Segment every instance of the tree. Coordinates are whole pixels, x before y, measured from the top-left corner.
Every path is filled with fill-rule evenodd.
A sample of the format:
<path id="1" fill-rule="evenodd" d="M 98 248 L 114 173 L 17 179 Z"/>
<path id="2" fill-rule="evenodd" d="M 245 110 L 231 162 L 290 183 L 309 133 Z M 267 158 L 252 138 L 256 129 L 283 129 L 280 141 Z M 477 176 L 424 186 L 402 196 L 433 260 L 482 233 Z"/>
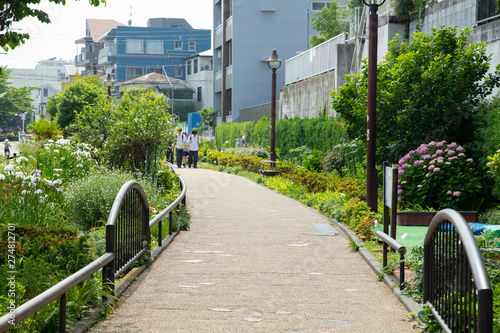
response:
<path id="1" fill-rule="evenodd" d="M 197 112 L 201 115 L 202 121 L 202 122 L 199 127 L 200 132 L 201 131 L 205 131 L 213 127 L 213 123 L 215 119 L 215 117 L 216 111 L 212 108 L 214 107 L 207 107 L 209 108 L 204 108 Z"/>
<path id="2" fill-rule="evenodd" d="M 314 14 L 311 19 L 312 23 L 311 24 L 314 29 L 320 33 L 317 35 L 313 35 L 310 39 L 310 43 L 312 47 L 316 46 L 344 32 L 349 31 L 349 9 L 342 7 L 338 2 L 334 1 L 329 3 L 329 5 L 322 8 L 322 10 Z"/>
<path id="3" fill-rule="evenodd" d="M 0 73 L 0 126 L 4 126 L 8 124 L 16 114 L 20 114 L 32 111 L 32 105 L 31 92 L 35 89 L 29 86 L 19 88 L 10 86 L 9 77 L 11 70 L 5 70 L 2 76 Z"/>
<path id="4" fill-rule="evenodd" d="M 47 23 L 51 22 L 47 13 L 40 9 L 31 8 L 32 5 L 39 4 L 41 0 L 18 0 L 14 1 L 1 1 L 2 8 L 0 11 L 0 46 L 6 51 L 13 49 L 23 43 L 29 38 L 29 34 L 25 33 L 21 33 L 10 30 L 11 27 L 14 22 L 18 22 L 25 18 L 32 17 L 37 18 L 40 22 Z M 98 6 L 102 3 L 106 4 L 106 0 L 89 0 L 89 3 L 94 6 Z M 66 5 L 66 0 L 47 0 L 51 3 Z"/>
<path id="5" fill-rule="evenodd" d="M 97 102 L 100 96 L 106 96 L 107 92 L 106 88 L 98 76 L 87 76 L 83 77 L 77 76 L 74 80 L 65 86 L 61 93 L 55 95 L 50 98 L 47 104 L 47 111 L 53 116 L 57 116 L 57 122 L 63 130 L 68 126 L 74 122 L 76 113 L 82 112 L 87 105 L 92 105 Z"/>
<path id="6" fill-rule="evenodd" d="M 112 166 L 122 167 L 134 172 L 138 171 L 146 175 L 153 175 L 157 159 L 166 151 L 167 146 L 173 142 L 175 124 L 169 109 L 168 100 L 154 91 L 142 89 L 126 89 L 115 110 L 108 120 L 109 132 L 104 149 L 107 159 Z"/>
<path id="7" fill-rule="evenodd" d="M 479 102 L 491 93 L 493 88 L 500 85 L 500 65 L 493 74 L 488 74 L 490 56 L 486 56 L 485 43 L 466 43 L 471 30 L 466 29 L 457 33 L 456 28 L 441 28 L 432 30 L 430 34 L 418 32 L 412 35 L 412 44 L 400 43 L 398 37 L 389 43 L 389 50 L 384 61 L 378 65 L 377 84 L 377 162 L 385 160 L 395 162 L 410 150 L 426 142 L 445 140 L 449 142 L 455 141 L 463 145 L 468 145 L 473 141 L 474 123 L 471 119 Z M 345 85 L 332 92 L 332 108 L 344 118 L 349 137 L 366 140 L 366 128 L 367 64 L 365 59 L 361 74 L 348 76 Z"/>

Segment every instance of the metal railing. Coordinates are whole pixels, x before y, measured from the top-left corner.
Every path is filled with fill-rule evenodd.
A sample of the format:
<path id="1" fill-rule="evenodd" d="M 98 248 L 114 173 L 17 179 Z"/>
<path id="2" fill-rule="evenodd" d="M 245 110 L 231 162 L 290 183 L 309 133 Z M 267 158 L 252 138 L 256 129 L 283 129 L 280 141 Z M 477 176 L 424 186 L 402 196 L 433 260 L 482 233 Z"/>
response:
<path id="1" fill-rule="evenodd" d="M 114 280 L 141 257 L 147 250 L 144 242 L 151 244 L 150 229 L 158 223 L 158 245 L 162 247 L 162 219 L 169 215 L 169 234 L 172 235 L 173 221 L 172 213 L 175 209 L 179 210 L 181 203 L 186 208 L 186 196 L 187 188 L 183 179 L 179 176 L 181 191 L 180 195 L 165 209 L 149 221 L 149 207 L 143 190 L 137 182 L 131 181 L 122 186 L 115 200 L 109 216 L 106 228 L 106 253 L 99 258 L 80 270 L 0 318 L 0 332 L 5 332 L 23 320 L 27 318 L 58 298 L 60 299 L 59 332 L 66 332 L 66 293 L 74 287 L 97 272 L 102 268 L 103 286 L 108 286 L 114 294 Z M 172 165 L 170 164 L 172 171 L 176 173 Z"/>
<path id="2" fill-rule="evenodd" d="M 405 275 L 405 255 L 407 250 L 405 246 L 404 246 L 398 242 L 393 238 L 387 234 L 381 231 L 377 231 L 376 236 L 381 239 L 384 243 L 383 248 L 383 268 L 387 267 L 388 263 L 387 262 L 387 257 L 388 247 L 392 248 L 400 254 L 400 262 L 399 260 L 400 268 L 400 290 L 404 289 Z"/>
<path id="3" fill-rule="evenodd" d="M 424 302 L 430 303 L 432 313 L 443 329 L 447 332 L 470 332 L 489 333 L 493 331 L 493 296 L 490 282 L 482 256 L 473 234 L 467 222 L 459 213 L 451 209 L 444 209 L 435 216 L 430 225 L 424 241 Z"/>

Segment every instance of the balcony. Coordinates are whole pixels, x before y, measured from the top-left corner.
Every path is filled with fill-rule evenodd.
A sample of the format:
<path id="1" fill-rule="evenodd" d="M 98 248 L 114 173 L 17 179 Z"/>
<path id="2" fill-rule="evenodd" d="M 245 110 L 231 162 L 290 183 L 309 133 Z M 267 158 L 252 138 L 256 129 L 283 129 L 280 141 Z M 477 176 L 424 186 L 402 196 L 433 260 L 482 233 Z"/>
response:
<path id="1" fill-rule="evenodd" d="M 226 42 L 232 39 L 233 33 L 233 27 L 232 29 L 233 22 L 232 24 L 233 19 L 231 15 L 226 21 L 226 31 L 225 40 Z"/>
<path id="2" fill-rule="evenodd" d="M 214 49 L 215 49 L 222 46 L 223 34 L 223 28 L 222 23 L 215 28 L 214 37 Z"/>
<path id="3" fill-rule="evenodd" d="M 97 52 L 86 52 L 83 48 L 81 53 L 75 56 L 75 66 L 82 67 L 92 64 L 95 64 L 97 61 Z"/>
<path id="4" fill-rule="evenodd" d="M 112 63 L 116 62 L 116 45 L 113 45 L 102 48 L 99 52 L 98 64 Z"/>
<path id="5" fill-rule="evenodd" d="M 222 71 L 220 71 L 215 73 L 214 88 L 214 93 L 220 93 L 222 90 Z"/>
<path id="6" fill-rule="evenodd" d="M 229 67 L 226 67 L 225 85 L 225 89 L 227 90 L 232 89 L 232 66 L 228 66 Z"/>

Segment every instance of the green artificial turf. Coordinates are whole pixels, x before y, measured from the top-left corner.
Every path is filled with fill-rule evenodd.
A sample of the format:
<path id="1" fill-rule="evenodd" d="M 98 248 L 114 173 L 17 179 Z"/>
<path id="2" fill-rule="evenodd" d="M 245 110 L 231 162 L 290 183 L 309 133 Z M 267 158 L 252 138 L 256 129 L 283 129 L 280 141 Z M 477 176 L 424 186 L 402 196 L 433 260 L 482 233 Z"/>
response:
<path id="1" fill-rule="evenodd" d="M 428 226 L 397 226 L 396 231 L 396 240 L 400 243 L 407 248 L 421 246 L 423 246 L 424 240 L 427 232 Z M 375 231 L 383 231 L 383 224 L 378 224 Z M 407 234 L 403 239 L 401 238 L 405 233 Z M 390 233 L 390 226 L 389 228 L 389 235 Z"/>

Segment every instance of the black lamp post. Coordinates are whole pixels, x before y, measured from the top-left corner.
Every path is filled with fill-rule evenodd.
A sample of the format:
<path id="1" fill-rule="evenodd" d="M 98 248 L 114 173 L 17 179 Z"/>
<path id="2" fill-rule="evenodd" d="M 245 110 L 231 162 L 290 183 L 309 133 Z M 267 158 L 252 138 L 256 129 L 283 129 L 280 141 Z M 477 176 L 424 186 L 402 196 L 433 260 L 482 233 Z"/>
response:
<path id="1" fill-rule="evenodd" d="M 281 66 L 281 61 L 277 54 L 276 49 L 273 49 L 272 54 L 267 61 L 268 65 L 272 70 L 272 85 L 271 108 L 271 126 L 270 149 L 270 159 L 274 162 L 276 161 L 275 142 L 275 132 L 276 110 L 276 70 Z"/>
<path id="2" fill-rule="evenodd" d="M 112 86 L 114 82 L 112 78 L 111 79 L 111 74 L 107 74 L 107 76 L 105 80 L 104 81 L 104 82 L 108 89 L 108 96 L 110 99 L 111 95 L 111 86 Z"/>
<path id="3" fill-rule="evenodd" d="M 369 0 L 370 4 L 363 0 L 364 4 L 369 7 L 370 11 L 369 20 L 369 38 L 368 61 L 368 82 L 367 105 L 367 171 L 366 190 L 367 204 L 373 212 L 377 212 L 378 208 L 377 195 L 377 184 L 376 157 L 376 102 L 377 80 L 377 67 L 378 17 L 377 10 L 385 1 L 378 5 L 375 0 Z"/>

